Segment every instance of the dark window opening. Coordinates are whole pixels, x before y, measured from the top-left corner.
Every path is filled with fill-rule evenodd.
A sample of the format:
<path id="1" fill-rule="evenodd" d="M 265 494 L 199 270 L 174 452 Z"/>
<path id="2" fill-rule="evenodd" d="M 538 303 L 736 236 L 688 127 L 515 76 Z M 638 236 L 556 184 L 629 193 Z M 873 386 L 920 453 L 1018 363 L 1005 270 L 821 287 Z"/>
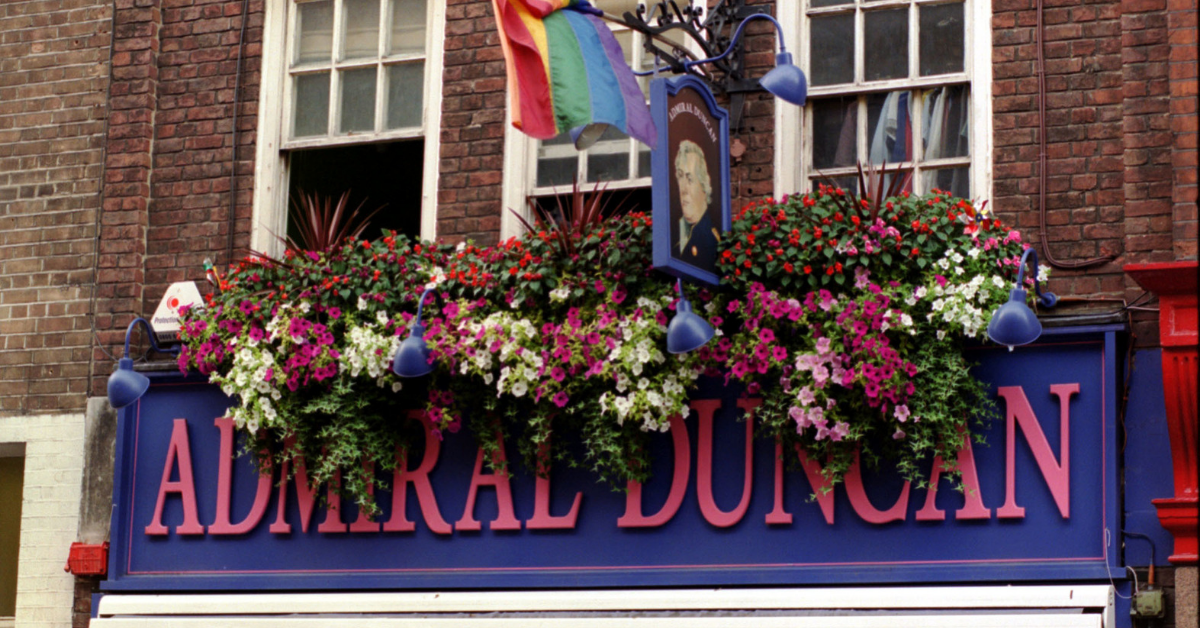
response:
<path id="1" fill-rule="evenodd" d="M 300 192 L 338 199 L 346 190 L 351 191 L 347 209 L 352 210 L 365 200 L 362 212 L 366 215 L 379 206 L 384 207 L 370 222 L 362 237 L 369 239 L 379 238 L 383 230 L 394 230 L 414 238 L 420 236 L 424 139 L 292 151 L 289 156 L 289 211 L 293 200 Z M 296 236 L 289 218 L 289 235 Z"/>
<path id="2" fill-rule="evenodd" d="M 20 529 L 23 495 L 24 455 L 12 456 L 0 451 L 0 504 L 4 504 L 0 511 L 0 617 L 10 618 L 15 616 L 20 539 Z"/>
<path id="3" fill-rule="evenodd" d="M 603 209 L 605 216 L 616 216 L 623 215 L 633 212 L 641 212 L 648 215 L 652 213 L 652 196 L 650 187 L 636 188 L 604 191 Z M 535 197 L 534 202 L 540 207 L 546 210 L 557 219 L 559 215 L 558 202 L 569 209 L 572 197 L 571 193 L 562 195 Z M 593 184 L 580 184 L 586 196 L 590 198 Z"/>

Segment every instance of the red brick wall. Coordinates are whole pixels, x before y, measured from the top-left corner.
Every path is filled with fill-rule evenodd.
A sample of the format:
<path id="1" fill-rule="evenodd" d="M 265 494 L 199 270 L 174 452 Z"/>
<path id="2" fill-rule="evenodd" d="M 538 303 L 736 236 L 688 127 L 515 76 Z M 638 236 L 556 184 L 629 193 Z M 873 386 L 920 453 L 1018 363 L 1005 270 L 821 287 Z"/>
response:
<path id="1" fill-rule="evenodd" d="M 1197 139 L 1198 123 L 1197 102 L 1200 97 L 1197 87 L 1200 82 L 1198 73 L 1197 0 L 1168 0 L 1167 15 L 1169 54 L 1168 74 L 1170 83 L 1170 129 L 1173 140 L 1171 158 L 1173 169 L 1173 235 L 1174 253 L 1177 259 L 1197 259 L 1197 190 L 1198 150 Z"/>
<path id="2" fill-rule="evenodd" d="M 438 238 L 453 242 L 470 238 L 480 245 L 494 244 L 498 239 L 501 213 L 501 189 L 503 174 L 504 120 L 507 101 L 505 67 L 491 4 L 488 0 L 449 0 L 446 12 L 446 32 L 443 80 L 443 95 L 437 221 Z"/>
<path id="3" fill-rule="evenodd" d="M 98 342 L 110 351 L 120 347 L 126 323 L 153 311 L 169 283 L 190 279 L 204 281 L 203 260 L 208 257 L 221 267 L 245 252 L 249 242 L 253 172 L 253 147 L 261 52 L 262 0 L 248 2 L 243 49 L 239 125 L 237 225 L 230 225 L 233 106 L 243 2 L 235 0 L 116 0 L 111 121 L 108 132 L 97 312 Z M 111 363 L 97 350 L 97 366 L 91 394 L 102 395 Z M 229 235 L 231 226 L 235 231 L 231 256 Z"/>
<path id="4" fill-rule="evenodd" d="M 0 416 L 44 412 L 78 412 L 85 408 L 91 335 L 88 315 L 93 283 L 94 247 L 99 198 L 109 54 L 111 3 L 104 0 L 11 1 L 0 3 Z"/>

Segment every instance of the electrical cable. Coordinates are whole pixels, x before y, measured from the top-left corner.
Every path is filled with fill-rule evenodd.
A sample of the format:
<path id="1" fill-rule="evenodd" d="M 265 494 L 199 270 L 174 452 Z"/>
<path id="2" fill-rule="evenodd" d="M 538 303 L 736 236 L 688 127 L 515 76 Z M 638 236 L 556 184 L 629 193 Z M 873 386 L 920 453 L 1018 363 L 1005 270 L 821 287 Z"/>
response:
<path id="1" fill-rule="evenodd" d="M 235 78 L 232 108 L 230 191 L 226 263 L 231 266 L 234 262 L 234 251 L 237 201 L 238 125 L 241 85 L 243 66 L 242 60 L 245 38 L 249 0 L 243 0 L 241 12 L 241 20 L 236 57 Z"/>
<path id="2" fill-rule="evenodd" d="M 1050 250 L 1047 223 L 1046 197 L 1048 160 L 1047 155 L 1046 91 L 1044 53 L 1044 30 L 1043 19 L 1044 7 L 1043 0 L 1036 0 L 1036 27 L 1035 31 L 1036 67 L 1038 98 L 1039 172 L 1039 181 L 1038 194 L 1041 241 L 1045 259 L 1052 266 L 1057 268 L 1072 269 L 1086 268 L 1107 263 L 1116 259 L 1116 255 L 1110 255 L 1078 261 L 1059 261 Z"/>

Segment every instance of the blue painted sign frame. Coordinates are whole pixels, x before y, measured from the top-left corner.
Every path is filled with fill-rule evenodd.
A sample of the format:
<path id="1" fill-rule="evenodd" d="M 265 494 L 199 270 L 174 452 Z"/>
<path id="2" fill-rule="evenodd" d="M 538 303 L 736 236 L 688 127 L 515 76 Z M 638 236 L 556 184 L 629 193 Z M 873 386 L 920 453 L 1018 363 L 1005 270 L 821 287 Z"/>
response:
<path id="1" fill-rule="evenodd" d="M 650 108 L 658 133 L 658 143 L 651 155 L 653 239 L 653 266 L 671 275 L 715 286 L 721 281 L 715 267 L 718 240 L 731 229 L 731 204 L 729 138 L 729 114 L 718 106 L 712 92 L 704 82 L 689 74 L 676 77 L 655 79 L 651 84 Z M 705 164 L 711 193 L 700 221 L 685 226 L 684 195 L 681 186 L 700 185 L 684 182 L 676 175 L 679 167 L 700 169 L 699 163 Z M 703 161 L 680 156 L 680 148 L 687 143 L 697 146 L 704 156 Z M 680 243 L 682 233 L 685 228 L 693 235 L 689 240 Z"/>
<path id="2" fill-rule="evenodd" d="M 1117 327 L 1048 331 L 1039 342 L 1012 353 L 993 346 L 970 350 L 981 377 L 1013 399 L 1026 398 L 1053 463 L 1066 457 L 1059 425 L 1065 388 L 1070 436 L 1068 516 L 1052 493 L 1049 473 L 1035 458 L 1030 424 L 1000 420 L 988 432 L 989 446 L 973 448 L 980 475 L 979 497 L 991 514 L 986 520 L 965 520 L 966 498 L 943 481 L 930 509 L 927 492 L 913 487 L 901 520 L 880 524 L 865 523 L 844 484 L 835 489 L 830 510 L 811 500 L 803 471 L 776 475 L 773 444 L 755 441 L 749 514 L 733 526 L 721 529 L 705 521 L 697 496 L 698 461 L 688 469 L 686 496 L 676 514 L 659 528 L 631 529 L 615 525 L 628 499 L 585 474 L 555 473 L 549 512 L 558 518 L 570 511 L 573 492 L 585 493 L 574 530 L 490 530 L 498 509 L 497 491 L 481 487 L 473 515 L 483 522 L 481 531 L 434 535 L 411 490 L 405 515 L 416 524 L 412 532 L 320 532 L 330 513 L 316 505 L 307 531 L 302 531 L 295 487 L 288 488 L 291 505 L 277 511 L 276 486 L 261 524 L 246 534 L 179 535 L 184 501 L 178 493 L 161 493 L 163 484 L 183 482 L 182 462 L 164 464 L 175 423 L 185 420 L 201 524 L 213 530 L 218 434 L 214 421 L 229 403 L 218 388 L 194 377 L 156 376 L 148 396 L 119 413 L 109 573 L 105 591 L 227 590 L 480 589 L 589 587 L 851 584 L 1108 580 L 1122 578 L 1116 436 Z M 745 424 L 738 422 L 741 389 L 709 380 L 695 396 L 721 401 L 714 416 L 711 458 L 712 496 L 718 509 L 729 511 L 743 493 Z M 443 456 L 430 474 L 446 521 L 455 521 L 476 457 L 468 435 L 456 435 L 441 443 Z M 671 437 L 664 435 L 666 451 L 656 457 L 655 478 L 645 485 L 642 502 L 648 515 L 667 500 L 672 468 Z M 251 510 L 257 477 L 244 456 L 233 465 L 232 514 L 235 522 Z M 866 505 L 883 512 L 902 495 L 898 478 L 863 471 Z M 518 518 L 529 520 L 534 479 L 514 463 L 513 494 Z M 161 519 L 168 533 L 148 535 L 158 497 L 164 502 Z M 692 461 L 700 460 L 696 419 L 687 422 Z M 787 525 L 767 525 L 777 498 L 788 513 Z M 1011 501 L 1024 515 L 1003 520 L 996 514 Z M 357 526 L 355 507 L 345 504 L 340 519 Z M 1010 455 L 1005 434 L 1007 421 L 1017 425 Z M 1013 490 L 1006 489 L 1006 456 L 1012 456 Z M 944 512 L 942 520 L 915 517 L 919 510 Z M 283 520 L 292 526 L 289 534 L 268 531 Z"/>

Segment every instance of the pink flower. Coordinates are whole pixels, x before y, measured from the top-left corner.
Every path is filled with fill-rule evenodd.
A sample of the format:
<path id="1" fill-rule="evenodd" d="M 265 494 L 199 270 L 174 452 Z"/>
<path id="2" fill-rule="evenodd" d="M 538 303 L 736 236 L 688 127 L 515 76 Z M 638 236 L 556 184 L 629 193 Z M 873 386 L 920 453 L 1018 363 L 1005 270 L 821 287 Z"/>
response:
<path id="1" fill-rule="evenodd" d="M 830 431 L 830 439 L 836 442 L 843 440 L 848 435 L 849 427 L 848 423 L 844 422 L 837 422 L 835 426 Z"/>
<path id="2" fill-rule="evenodd" d="M 557 382 L 562 382 L 565 377 L 565 371 L 561 367 L 555 366 L 551 371 L 550 376 Z"/>
<path id="3" fill-rule="evenodd" d="M 897 406 L 894 411 L 894 415 L 897 420 L 902 423 L 907 421 L 908 417 L 910 416 L 910 412 L 907 406 L 902 404 Z"/>
<path id="4" fill-rule="evenodd" d="M 597 279 L 595 282 L 594 287 L 597 293 L 604 293 L 606 289 L 604 284 L 602 280 Z"/>
<path id="5" fill-rule="evenodd" d="M 775 341 L 776 337 L 774 333 L 771 329 L 763 328 L 759 335 L 761 342 L 766 343 L 770 343 Z"/>
<path id="6" fill-rule="evenodd" d="M 797 396 L 797 400 L 805 407 L 812 405 L 815 399 L 815 396 L 811 388 L 805 386 L 798 391 Z"/>
<path id="7" fill-rule="evenodd" d="M 782 361 L 786 359 L 787 355 L 786 349 L 781 346 L 775 346 L 772 350 L 772 356 L 775 361 Z"/>
<path id="8" fill-rule="evenodd" d="M 564 407 L 567 403 L 569 399 L 567 394 L 563 391 L 560 391 L 553 396 L 552 400 L 555 405 L 560 408 Z"/>
<path id="9" fill-rule="evenodd" d="M 898 440 L 906 438 L 906 434 L 902 429 L 897 429 L 895 433 L 892 436 L 893 439 Z"/>
<path id="10" fill-rule="evenodd" d="M 944 288 L 947 283 L 947 279 L 943 276 L 939 274 L 935 274 L 935 279 L 938 283 L 939 287 Z"/>
<path id="11" fill-rule="evenodd" d="M 830 352 L 830 347 L 831 343 L 830 339 L 826 337 L 822 337 L 816 341 L 816 349 L 818 354 L 824 355 Z"/>

